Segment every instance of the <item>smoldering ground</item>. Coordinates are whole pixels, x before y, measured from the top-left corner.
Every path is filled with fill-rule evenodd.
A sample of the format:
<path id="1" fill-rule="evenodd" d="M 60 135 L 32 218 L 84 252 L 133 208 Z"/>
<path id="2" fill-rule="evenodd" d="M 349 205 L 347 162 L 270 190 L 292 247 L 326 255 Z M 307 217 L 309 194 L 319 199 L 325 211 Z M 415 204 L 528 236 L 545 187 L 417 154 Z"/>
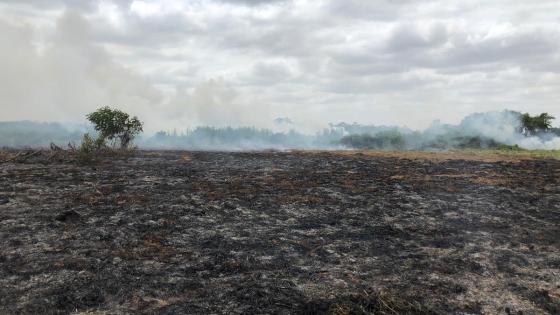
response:
<path id="1" fill-rule="evenodd" d="M 560 290 L 558 286 L 560 215 L 560 162 L 556 160 L 526 159 L 440 153 L 302 152 L 235 153 L 143 151 L 128 159 L 110 158 L 89 166 L 79 166 L 61 156 L 52 158 L 50 154 L 22 156 L 0 166 L 0 313 L 76 313 L 209 314 L 283 313 L 320 314 L 329 313 L 384 314 L 515 313 L 542 314 L 560 312 Z M 16 152 L 0 152 L 3 160 Z"/>

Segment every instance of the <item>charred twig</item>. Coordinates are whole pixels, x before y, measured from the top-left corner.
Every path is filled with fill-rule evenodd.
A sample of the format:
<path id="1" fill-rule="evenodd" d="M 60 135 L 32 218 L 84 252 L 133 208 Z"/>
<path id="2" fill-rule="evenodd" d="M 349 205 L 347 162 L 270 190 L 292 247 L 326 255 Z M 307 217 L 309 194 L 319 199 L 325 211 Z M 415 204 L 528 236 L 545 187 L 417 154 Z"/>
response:
<path id="1" fill-rule="evenodd" d="M 50 146 L 51 151 L 56 151 L 60 152 L 61 151 L 65 151 L 62 148 L 53 143 L 51 143 Z"/>
<path id="2" fill-rule="evenodd" d="M 48 162 L 50 162 L 54 157 L 58 155 L 58 151 L 54 151 L 54 153 L 53 151 L 47 159 Z"/>
<path id="3" fill-rule="evenodd" d="M 13 157 L 3 161 L 0 161 L 0 163 L 6 163 L 14 161 L 20 159 L 18 158 L 23 158 L 23 160 L 27 159 L 40 153 L 41 151 L 42 150 L 37 150 L 33 152 L 21 152 L 17 154 Z"/>
<path id="4" fill-rule="evenodd" d="M 29 158 L 37 155 L 41 153 L 41 150 L 37 150 L 35 151 L 30 153 L 22 157 L 24 159 L 22 160 L 20 161 L 24 161 Z"/>
<path id="5" fill-rule="evenodd" d="M 21 152 L 12 157 L 2 161 L 0 161 L 0 163 L 7 163 L 17 159 L 18 157 L 22 155 L 23 152 Z"/>

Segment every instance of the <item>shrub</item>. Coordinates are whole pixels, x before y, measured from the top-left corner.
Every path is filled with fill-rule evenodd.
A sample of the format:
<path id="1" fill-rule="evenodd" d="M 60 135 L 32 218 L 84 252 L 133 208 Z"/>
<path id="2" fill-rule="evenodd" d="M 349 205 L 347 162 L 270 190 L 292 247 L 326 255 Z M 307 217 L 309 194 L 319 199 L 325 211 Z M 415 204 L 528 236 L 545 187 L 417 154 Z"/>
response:
<path id="1" fill-rule="evenodd" d="M 387 131 L 385 132 L 380 132 L 374 135 L 365 134 L 357 135 L 350 135 L 343 137 L 340 141 L 341 144 L 348 147 L 359 149 L 403 149 L 405 145 L 405 142 L 403 137 L 399 132 L 395 131 Z"/>
<path id="2" fill-rule="evenodd" d="M 143 131 L 143 123 L 135 116 L 131 118 L 128 114 L 117 109 L 112 109 L 109 107 L 102 107 L 96 111 L 87 115 L 87 119 L 94 124 L 95 130 L 99 132 L 99 140 L 105 143 L 107 140 L 112 141 L 118 140 L 121 149 L 127 149 L 134 138 L 137 135 Z"/>
<path id="3" fill-rule="evenodd" d="M 77 154 L 77 161 L 84 163 L 92 162 L 95 158 L 95 157 L 100 151 L 106 147 L 104 140 L 100 138 L 95 139 L 87 133 L 83 135 L 82 141 L 80 145 L 76 150 Z"/>
<path id="4" fill-rule="evenodd" d="M 520 147 L 516 144 L 514 145 L 510 145 L 502 144 L 498 146 L 497 149 L 503 151 L 523 151 L 526 150 Z"/>

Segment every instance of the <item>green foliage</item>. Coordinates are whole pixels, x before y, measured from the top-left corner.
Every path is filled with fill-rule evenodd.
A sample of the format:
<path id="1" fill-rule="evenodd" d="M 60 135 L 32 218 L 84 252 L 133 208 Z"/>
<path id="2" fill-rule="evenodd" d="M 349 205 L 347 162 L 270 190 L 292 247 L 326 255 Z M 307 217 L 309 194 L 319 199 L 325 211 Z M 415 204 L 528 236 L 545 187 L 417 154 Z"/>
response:
<path id="1" fill-rule="evenodd" d="M 303 147 L 310 146 L 314 137 L 301 134 L 297 132 L 293 131 L 286 133 L 276 132 L 266 129 L 259 129 L 252 127 L 223 127 L 219 128 L 213 127 L 198 127 L 193 130 L 189 130 L 180 133 L 160 131 L 147 141 L 147 146 L 165 148 L 184 147 L 200 149 L 218 148 L 225 147 L 235 147 L 241 149 L 247 149 L 277 147 Z"/>
<path id="2" fill-rule="evenodd" d="M 80 145 L 76 150 L 77 154 L 77 160 L 82 163 L 88 163 L 94 161 L 95 157 L 102 149 L 106 148 L 105 142 L 103 138 L 98 138 L 96 139 L 92 137 L 87 133 L 83 135 L 82 141 Z"/>
<path id="3" fill-rule="evenodd" d="M 123 152 L 129 147 L 129 145 L 136 135 L 142 132 L 142 124 L 137 117 L 130 117 L 128 114 L 116 109 L 112 109 L 108 107 L 103 107 L 94 112 L 87 115 L 87 119 L 94 124 L 95 130 L 99 132 L 99 136 L 95 138 L 91 136 L 87 133 L 83 135 L 82 141 L 80 145 L 76 150 L 77 156 L 77 160 L 82 163 L 89 163 L 94 161 L 96 157 L 103 153 L 116 153 L 107 146 L 107 141 L 113 141 L 113 145 L 118 141 Z"/>
<path id="4" fill-rule="evenodd" d="M 522 148 L 517 145 L 518 144 L 512 145 L 500 144 L 497 148 L 498 150 L 503 151 L 524 151 L 526 150 Z"/>
<path id="5" fill-rule="evenodd" d="M 537 116 L 531 116 L 528 112 L 520 115 L 521 124 L 522 124 L 521 128 L 521 132 L 526 135 L 534 135 L 540 132 L 547 132 L 551 130 L 552 126 L 552 122 L 555 118 L 547 113 L 542 113 Z"/>
<path id="6" fill-rule="evenodd" d="M 403 136 L 397 131 L 383 131 L 385 132 L 380 132 L 374 135 L 364 134 L 354 135 L 350 135 L 343 137 L 340 141 L 341 144 L 348 147 L 359 149 L 397 149 L 395 150 L 403 149 L 405 145 L 405 141 Z"/>
<path id="7" fill-rule="evenodd" d="M 107 140 L 111 141 L 118 140 L 120 143 L 120 149 L 127 149 L 134 137 L 143 131 L 143 123 L 135 116 L 131 118 L 128 114 L 117 109 L 113 109 L 109 107 L 102 107 L 96 111 L 87 115 L 87 119 L 91 122 L 99 133 L 99 138 L 104 144 Z"/>
<path id="8" fill-rule="evenodd" d="M 435 138 L 435 140 L 428 144 L 428 147 L 438 149 L 464 149 L 493 148 L 498 148 L 501 144 L 493 139 L 485 137 L 479 136 L 467 136 L 459 134 L 444 134 L 446 135 L 441 135 Z"/>

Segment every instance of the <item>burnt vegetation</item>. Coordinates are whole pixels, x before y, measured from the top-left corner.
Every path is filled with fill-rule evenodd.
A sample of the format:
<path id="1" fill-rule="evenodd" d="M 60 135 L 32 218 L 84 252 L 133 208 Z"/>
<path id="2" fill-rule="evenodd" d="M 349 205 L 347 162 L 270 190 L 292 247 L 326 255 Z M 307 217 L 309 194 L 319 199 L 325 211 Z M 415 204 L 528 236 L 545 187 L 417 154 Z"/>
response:
<path id="1" fill-rule="evenodd" d="M 281 152 L 239 153 L 164 151 L 141 151 L 125 158 L 102 158 L 94 165 L 76 164 L 65 150 L 57 154 L 50 151 L 0 151 L 0 184 L 0 313 L 55 314 L 84 313 L 203 314 L 216 313 L 345 314 L 560 313 L 560 288 L 557 281 L 560 268 L 560 161 L 541 159 L 501 159 L 414 153 L 322 152 Z"/>

